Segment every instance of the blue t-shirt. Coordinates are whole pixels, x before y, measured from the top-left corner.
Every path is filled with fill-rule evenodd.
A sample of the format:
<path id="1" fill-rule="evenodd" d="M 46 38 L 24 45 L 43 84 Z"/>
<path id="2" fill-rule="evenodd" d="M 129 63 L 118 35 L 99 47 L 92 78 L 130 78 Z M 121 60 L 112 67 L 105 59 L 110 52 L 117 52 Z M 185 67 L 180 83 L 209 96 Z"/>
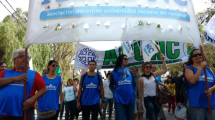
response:
<path id="1" fill-rule="evenodd" d="M 45 75 L 43 76 L 42 76 L 46 85 L 47 91 L 45 95 L 38 100 L 38 107 L 41 112 L 45 111 L 54 110 L 59 110 L 59 92 L 61 84 L 61 79 L 62 77 L 58 75 L 58 77 L 57 75 L 54 79 L 50 79 Z"/>
<path id="2" fill-rule="evenodd" d="M 114 80 L 115 87 L 114 96 L 114 101 L 119 103 L 127 105 L 130 104 L 134 104 L 135 90 L 135 88 L 133 88 L 133 81 L 131 73 L 129 71 L 129 75 L 125 80 L 121 80 L 121 78 L 119 74 L 117 73 L 119 72 L 113 71 L 112 73 Z"/>
<path id="3" fill-rule="evenodd" d="M 0 115 L 7 115 L 20 117 L 23 116 L 23 110 L 24 92 L 24 83 L 20 82 L 13 82 L 13 83 L 6 85 L 8 86 L 0 87 Z M 27 74 L 28 80 L 26 84 L 27 91 L 26 92 L 27 100 L 30 96 L 30 93 L 32 89 L 36 72 L 37 71 L 27 70 Z M 14 70 L 5 70 L 4 78 L 16 77 L 20 75 L 24 74 L 24 72 L 18 72 Z"/>
<path id="4" fill-rule="evenodd" d="M 88 76 L 87 74 L 84 80 L 82 88 L 83 88 L 81 100 L 81 105 L 94 105 L 99 103 L 100 97 L 99 81 L 97 77 L 97 73 L 95 76 Z M 100 74 L 99 76 L 101 81 L 101 79 L 102 79 Z M 83 78 L 85 74 L 83 75 L 82 76 L 82 80 Z M 100 85 L 102 84 L 101 82 Z"/>
<path id="5" fill-rule="evenodd" d="M 188 93 L 189 98 L 189 102 L 192 107 L 199 107 L 208 108 L 208 103 L 207 98 L 205 92 L 206 88 L 205 79 L 204 71 L 202 70 L 201 74 L 198 81 L 194 84 L 190 84 L 186 78 L 185 76 L 185 82 L 187 82 L 189 86 Z M 213 86 L 214 86 L 215 82 L 215 77 L 212 71 L 208 68 L 206 68 L 208 82 L 208 86 L 209 88 Z M 213 91 L 210 98 L 212 108 L 215 109 L 215 95 L 214 91 Z M 191 70 L 196 74 L 198 70 L 197 68 L 190 66 L 185 67 Z"/>

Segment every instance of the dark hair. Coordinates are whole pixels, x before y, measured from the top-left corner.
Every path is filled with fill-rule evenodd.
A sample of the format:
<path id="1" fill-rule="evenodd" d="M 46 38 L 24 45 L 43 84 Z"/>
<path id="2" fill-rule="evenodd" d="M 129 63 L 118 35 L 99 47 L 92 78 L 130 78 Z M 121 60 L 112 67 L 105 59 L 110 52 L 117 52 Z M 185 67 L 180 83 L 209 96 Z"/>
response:
<path id="1" fill-rule="evenodd" d="M 4 62 L 0 62 L 0 66 L 7 63 Z"/>
<path id="2" fill-rule="evenodd" d="M 183 68 L 185 64 L 186 66 L 188 63 L 189 62 L 184 62 L 183 64 Z"/>
<path id="3" fill-rule="evenodd" d="M 48 66 L 52 65 L 52 63 L 57 63 L 58 65 L 58 62 L 54 60 L 50 60 L 48 63 L 47 70 L 48 68 L 48 72 L 49 70 Z"/>
<path id="4" fill-rule="evenodd" d="M 175 74 L 178 74 L 178 71 L 175 71 Z"/>
<path id="5" fill-rule="evenodd" d="M 110 76 L 111 74 L 109 71 L 106 76 L 108 79 L 109 74 Z"/>
<path id="6" fill-rule="evenodd" d="M 172 79 L 172 77 L 168 77 L 167 80 L 167 84 L 169 84 L 168 78 L 169 79 L 173 80 Z M 173 84 L 173 81 L 171 81 L 171 84 Z"/>
<path id="7" fill-rule="evenodd" d="M 70 77 L 67 81 L 67 85 L 68 87 L 68 82 L 72 80 Z"/>
<path id="8" fill-rule="evenodd" d="M 116 63 L 114 69 L 115 72 L 121 65 L 123 61 L 124 56 L 128 57 L 126 56 L 128 55 L 123 54 L 121 56 L 120 54 L 117 58 Z"/>
<path id="9" fill-rule="evenodd" d="M 144 62 L 142 66 L 142 73 L 144 74 L 145 73 L 144 68 L 145 70 L 146 65 L 150 64 L 151 66 L 153 65 L 149 62 Z"/>
<path id="10" fill-rule="evenodd" d="M 79 79 L 77 78 L 75 78 L 74 81 L 77 81 L 79 84 Z"/>
<path id="11" fill-rule="evenodd" d="M 97 64 L 95 60 L 90 60 L 88 64 L 91 62 L 94 62 L 96 66 Z"/>
<path id="12" fill-rule="evenodd" d="M 189 60 L 188 58 L 187 65 L 193 65 L 192 56 L 193 58 L 193 52 L 197 50 L 200 50 L 198 49 L 193 49 L 190 53 Z"/>

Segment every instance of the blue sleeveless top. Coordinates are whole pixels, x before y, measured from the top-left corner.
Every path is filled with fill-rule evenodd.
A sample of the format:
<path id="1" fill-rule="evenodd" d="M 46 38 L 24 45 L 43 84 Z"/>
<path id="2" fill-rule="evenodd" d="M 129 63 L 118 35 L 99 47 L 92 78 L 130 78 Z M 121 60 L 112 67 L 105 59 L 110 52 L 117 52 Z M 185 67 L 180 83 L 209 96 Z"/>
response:
<path id="1" fill-rule="evenodd" d="M 82 88 L 83 88 L 81 100 L 81 105 L 94 105 L 99 103 L 100 97 L 99 80 L 98 82 L 97 73 L 96 75 L 92 77 L 87 75 L 86 75 Z M 84 76 L 85 75 L 82 75 L 82 80 Z M 99 75 L 99 76 L 101 80 L 101 75 Z"/>
<path id="2" fill-rule="evenodd" d="M 7 115 L 20 117 L 23 116 L 23 111 L 24 93 L 24 83 L 20 82 L 14 82 L 6 86 L 0 88 L 0 115 Z M 36 71 L 28 70 L 27 69 L 27 74 L 28 80 L 26 86 L 27 84 L 27 91 L 26 95 L 27 99 L 30 97 L 30 93 L 32 89 L 35 77 Z M 4 78 L 16 77 L 20 75 L 24 74 L 24 72 L 17 72 L 14 70 L 5 70 L 5 73 Z"/>
<path id="3" fill-rule="evenodd" d="M 59 110 L 59 92 L 61 84 L 61 76 L 57 75 L 54 79 L 50 79 L 45 75 L 43 76 L 42 76 L 46 85 L 47 91 L 47 93 L 42 97 L 38 100 L 38 107 L 41 112 L 45 111 L 54 110 Z"/>
<path id="4" fill-rule="evenodd" d="M 129 71 L 129 75 L 125 80 L 121 80 L 121 78 L 119 74 L 117 73 L 119 72 L 113 71 L 112 70 L 112 74 L 114 79 L 115 86 L 114 97 L 114 101 L 119 103 L 127 105 L 128 104 L 134 104 L 135 91 L 133 87 L 133 81 L 131 73 Z"/>
<path id="5" fill-rule="evenodd" d="M 205 79 L 204 70 L 202 70 L 201 74 L 198 81 L 194 84 L 190 84 L 186 78 L 185 76 L 185 82 L 189 85 L 188 94 L 189 98 L 189 102 L 192 107 L 199 107 L 208 108 L 208 103 L 207 98 L 205 92 L 206 88 Z M 208 68 L 206 68 L 208 82 L 208 86 L 209 88 L 213 86 L 214 86 L 215 82 L 215 77 L 212 71 Z M 215 109 L 215 94 L 213 90 L 211 97 L 210 98 L 212 108 Z M 196 74 L 198 70 L 197 68 L 190 66 L 185 67 L 191 70 Z"/>

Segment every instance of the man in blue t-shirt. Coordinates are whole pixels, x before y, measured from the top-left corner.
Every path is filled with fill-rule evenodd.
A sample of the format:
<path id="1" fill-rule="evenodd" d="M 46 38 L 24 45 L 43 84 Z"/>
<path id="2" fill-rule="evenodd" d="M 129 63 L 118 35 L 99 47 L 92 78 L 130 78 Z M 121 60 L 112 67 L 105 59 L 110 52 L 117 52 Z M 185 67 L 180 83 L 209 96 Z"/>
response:
<path id="1" fill-rule="evenodd" d="M 100 96 L 101 94 L 102 102 L 101 107 L 103 110 L 105 101 L 104 98 L 104 92 L 102 78 L 100 74 L 95 72 L 96 66 L 96 61 L 92 60 L 88 62 L 88 72 L 85 74 L 81 76 L 81 80 L 79 86 L 78 96 L 77 107 L 78 109 L 82 109 L 84 120 L 90 120 L 90 114 L 92 111 L 92 120 L 97 120 L 98 116 L 100 100 Z"/>

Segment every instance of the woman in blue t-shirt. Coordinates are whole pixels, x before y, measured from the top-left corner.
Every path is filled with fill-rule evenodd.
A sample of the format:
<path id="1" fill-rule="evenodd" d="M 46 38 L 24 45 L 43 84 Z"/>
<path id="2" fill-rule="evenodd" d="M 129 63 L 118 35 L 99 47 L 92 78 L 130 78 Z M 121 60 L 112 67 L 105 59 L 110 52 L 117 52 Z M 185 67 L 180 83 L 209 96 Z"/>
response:
<path id="1" fill-rule="evenodd" d="M 206 62 L 204 60 L 202 63 L 202 56 L 199 50 L 197 49 L 195 49 L 191 51 L 190 56 L 188 61 L 187 66 L 185 70 L 185 82 L 188 84 L 189 88 L 187 92 L 189 97 L 189 99 L 187 103 L 188 108 L 191 113 L 192 119 L 195 120 L 215 120 L 215 92 L 214 94 L 215 86 L 215 77 L 213 73 L 210 68 L 207 67 L 206 66 Z M 210 98 L 212 110 L 212 116 L 209 115 L 208 105 L 207 96 L 211 97 Z M 209 89 L 207 90 L 206 91 L 205 76 L 204 69 L 206 67 L 206 71 L 207 75 L 208 85 Z"/>
<path id="2" fill-rule="evenodd" d="M 40 113 L 40 119 L 45 120 L 57 120 L 58 116 L 58 111 L 62 109 L 62 103 L 63 99 L 62 90 L 62 77 L 56 74 L 56 70 L 58 66 L 58 62 L 54 61 L 56 60 L 50 60 L 48 64 L 48 74 L 42 76 L 46 85 L 47 91 L 47 93 L 42 97 L 38 100 L 38 106 Z M 48 113 L 47 115 L 45 114 L 50 112 L 55 114 L 48 118 L 47 119 Z M 59 107 L 59 103 L 61 103 L 60 108 Z M 59 101 L 59 97 L 61 98 Z"/>
<path id="3" fill-rule="evenodd" d="M 127 120 L 133 120 L 134 113 L 134 109 L 135 91 L 135 81 L 133 76 L 128 67 L 127 68 L 128 59 L 126 55 L 120 55 L 117 59 L 115 67 L 111 74 L 110 80 L 110 84 L 109 86 L 114 95 L 114 102 L 116 113 L 115 119 L 118 120 L 124 120 L 125 117 L 126 119 Z"/>

